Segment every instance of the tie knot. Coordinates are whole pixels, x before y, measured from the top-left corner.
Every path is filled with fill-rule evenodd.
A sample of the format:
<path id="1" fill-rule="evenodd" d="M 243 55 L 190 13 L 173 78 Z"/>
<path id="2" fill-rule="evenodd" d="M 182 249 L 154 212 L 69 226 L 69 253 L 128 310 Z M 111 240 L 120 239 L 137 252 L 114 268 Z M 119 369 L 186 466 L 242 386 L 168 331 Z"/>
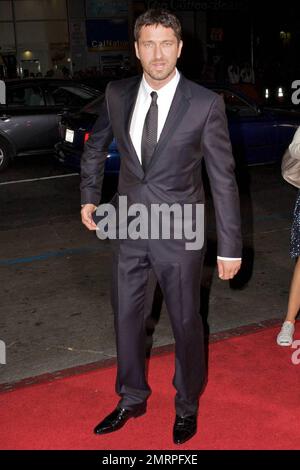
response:
<path id="1" fill-rule="evenodd" d="M 158 95 L 157 92 L 153 91 L 150 93 L 152 100 L 152 104 L 156 104 L 157 102 Z"/>

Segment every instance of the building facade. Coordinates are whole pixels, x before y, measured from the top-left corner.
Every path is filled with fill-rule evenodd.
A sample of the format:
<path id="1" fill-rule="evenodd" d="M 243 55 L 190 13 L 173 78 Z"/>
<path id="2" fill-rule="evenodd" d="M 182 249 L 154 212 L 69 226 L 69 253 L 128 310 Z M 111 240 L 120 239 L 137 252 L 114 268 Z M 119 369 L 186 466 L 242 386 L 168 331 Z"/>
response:
<path id="1" fill-rule="evenodd" d="M 129 54 L 130 20 L 132 11 L 131 2 L 124 0 L 0 0 L 0 66 L 5 67 L 9 75 L 23 76 L 40 74 L 44 75 L 51 70 L 57 73 L 68 70 L 71 74 L 77 70 L 84 70 L 91 67 L 105 71 L 119 63 L 129 62 Z"/>
<path id="2" fill-rule="evenodd" d="M 185 45 L 180 63 L 182 70 L 190 77 L 200 77 L 204 74 L 209 79 L 216 69 L 222 75 L 223 62 L 229 46 L 229 55 L 233 49 L 234 44 L 246 43 L 232 34 L 239 28 L 249 39 L 246 52 L 250 58 L 250 34 L 244 24 L 235 24 L 235 28 L 231 27 L 232 18 L 238 19 L 242 5 L 246 4 L 240 0 L 167 0 L 163 1 L 149 0 L 0 0 L 0 72 L 4 68 L 9 76 L 17 75 L 22 77 L 33 74 L 45 75 L 50 71 L 56 75 L 73 74 L 81 70 L 96 70 L 102 74 L 117 74 L 120 67 L 130 68 L 136 64 L 133 42 L 133 25 L 136 17 L 150 7 L 165 7 L 175 12 L 180 19 L 183 27 L 183 37 Z"/>

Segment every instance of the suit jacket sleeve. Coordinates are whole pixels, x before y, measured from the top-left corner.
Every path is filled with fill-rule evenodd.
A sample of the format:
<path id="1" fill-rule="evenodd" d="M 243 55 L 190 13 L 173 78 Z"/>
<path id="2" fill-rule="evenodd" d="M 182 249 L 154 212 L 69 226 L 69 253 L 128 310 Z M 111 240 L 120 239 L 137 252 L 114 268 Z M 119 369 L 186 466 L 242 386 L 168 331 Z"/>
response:
<path id="1" fill-rule="evenodd" d="M 218 256 L 222 257 L 237 258 L 241 257 L 242 247 L 239 195 L 234 172 L 235 167 L 229 134 L 224 102 L 222 98 L 217 96 L 211 106 L 204 128 L 202 140 L 202 148 L 206 167 L 210 183 L 215 208 L 218 244 Z"/>
<path id="2" fill-rule="evenodd" d="M 81 194 L 81 204 L 91 203 L 95 205 L 99 204 L 101 197 L 105 164 L 108 152 L 109 146 L 113 138 L 113 133 L 109 115 L 108 101 L 107 96 L 109 92 L 109 84 L 108 84 L 105 95 L 99 109 L 99 116 L 96 121 L 92 130 L 89 138 L 85 145 L 81 160 L 81 182 L 80 186 Z"/>

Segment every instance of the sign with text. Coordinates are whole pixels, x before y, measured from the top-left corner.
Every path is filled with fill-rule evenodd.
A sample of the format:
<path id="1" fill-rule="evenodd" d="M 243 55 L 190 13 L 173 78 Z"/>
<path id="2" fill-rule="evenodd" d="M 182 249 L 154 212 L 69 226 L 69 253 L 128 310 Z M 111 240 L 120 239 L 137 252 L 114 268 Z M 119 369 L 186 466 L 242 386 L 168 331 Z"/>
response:
<path id="1" fill-rule="evenodd" d="M 104 19 L 86 20 L 86 30 L 88 50 L 92 52 L 112 51 L 129 50 L 128 20 L 119 18 L 120 19 Z"/>
<path id="2" fill-rule="evenodd" d="M 161 8 L 179 11 L 201 11 L 216 10 L 223 11 L 238 10 L 242 9 L 247 8 L 248 2 L 239 0 L 161 0 L 148 0 L 147 8 Z"/>

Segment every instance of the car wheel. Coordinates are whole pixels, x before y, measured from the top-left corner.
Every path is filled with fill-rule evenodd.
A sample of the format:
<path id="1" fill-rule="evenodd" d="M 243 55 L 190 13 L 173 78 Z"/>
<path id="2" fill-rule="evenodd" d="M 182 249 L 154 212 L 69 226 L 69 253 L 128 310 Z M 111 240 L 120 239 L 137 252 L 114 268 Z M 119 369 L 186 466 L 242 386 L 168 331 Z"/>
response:
<path id="1" fill-rule="evenodd" d="M 4 171 L 6 169 L 10 162 L 12 157 L 12 154 L 9 143 L 4 140 L 5 139 L 0 139 L 0 172 Z"/>

